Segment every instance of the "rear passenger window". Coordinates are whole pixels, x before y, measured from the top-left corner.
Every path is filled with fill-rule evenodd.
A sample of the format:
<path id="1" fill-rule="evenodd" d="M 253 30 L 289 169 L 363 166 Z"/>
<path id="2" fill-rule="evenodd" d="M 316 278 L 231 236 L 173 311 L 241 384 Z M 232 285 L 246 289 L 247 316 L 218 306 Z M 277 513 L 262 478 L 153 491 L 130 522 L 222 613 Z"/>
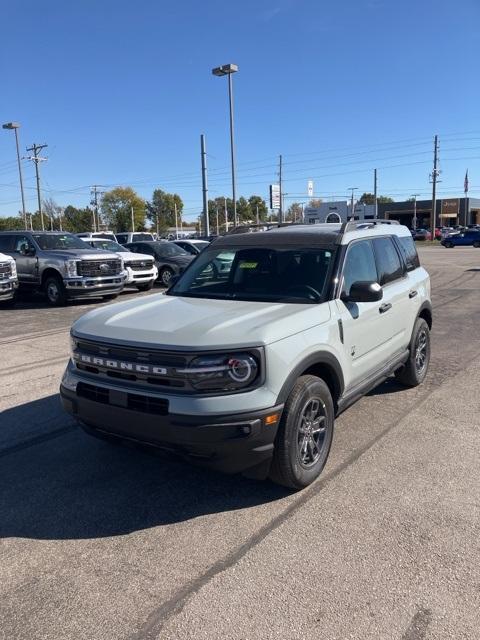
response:
<path id="1" fill-rule="evenodd" d="M 404 274 L 404 267 L 401 261 L 398 253 L 391 238 L 375 238 L 373 242 L 379 277 L 379 284 L 382 286 L 402 277 Z"/>
<path id="2" fill-rule="evenodd" d="M 404 237 L 398 237 L 397 239 L 402 253 L 407 267 L 407 271 L 411 271 L 419 267 L 420 264 L 415 244 L 413 238 L 409 236 Z"/>

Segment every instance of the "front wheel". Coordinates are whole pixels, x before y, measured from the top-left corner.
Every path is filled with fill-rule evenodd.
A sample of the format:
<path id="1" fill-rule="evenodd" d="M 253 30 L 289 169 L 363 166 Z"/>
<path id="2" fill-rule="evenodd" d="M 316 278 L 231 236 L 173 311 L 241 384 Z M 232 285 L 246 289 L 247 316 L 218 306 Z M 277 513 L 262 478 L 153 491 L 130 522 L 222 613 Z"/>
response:
<path id="1" fill-rule="evenodd" d="M 453 248 L 454 246 L 452 242 L 448 241 L 447 240 L 444 244 L 445 247 L 448 248 Z"/>
<path id="2" fill-rule="evenodd" d="M 409 387 L 413 387 L 417 386 L 423 382 L 427 374 L 430 358 L 430 331 L 427 322 L 422 318 L 417 318 L 412 335 L 409 350 L 409 356 L 407 361 L 404 366 L 395 373 L 396 379 L 402 384 Z"/>
<path id="3" fill-rule="evenodd" d="M 58 276 L 51 275 L 47 277 L 44 283 L 44 290 L 47 300 L 48 304 L 52 306 L 63 306 L 67 303 L 67 298 L 64 285 L 62 279 Z"/>
<path id="4" fill-rule="evenodd" d="M 293 489 L 301 489 L 309 485 L 319 476 L 327 461 L 333 437 L 334 415 L 334 408 L 330 390 L 324 381 L 316 376 L 307 375 L 299 377 L 286 402 L 275 444 L 274 456 L 270 473 L 271 479 L 280 484 Z"/>
<path id="5" fill-rule="evenodd" d="M 161 271 L 159 277 L 160 280 L 162 284 L 166 287 L 168 287 L 170 282 L 171 277 L 174 275 L 173 270 L 168 267 L 164 267 Z"/>

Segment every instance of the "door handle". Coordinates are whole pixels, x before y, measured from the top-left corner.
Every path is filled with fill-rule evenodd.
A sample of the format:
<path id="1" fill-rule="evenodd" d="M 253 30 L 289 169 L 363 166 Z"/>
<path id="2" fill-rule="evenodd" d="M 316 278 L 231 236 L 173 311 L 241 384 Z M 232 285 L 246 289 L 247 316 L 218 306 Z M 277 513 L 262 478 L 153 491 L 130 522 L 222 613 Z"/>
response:
<path id="1" fill-rule="evenodd" d="M 392 304 L 390 303 L 384 303 L 379 307 L 379 311 L 380 313 L 384 313 L 391 309 L 392 308 Z"/>
<path id="2" fill-rule="evenodd" d="M 413 290 L 409 292 L 409 298 L 411 299 L 417 296 L 418 294 L 419 293 L 415 290 Z"/>

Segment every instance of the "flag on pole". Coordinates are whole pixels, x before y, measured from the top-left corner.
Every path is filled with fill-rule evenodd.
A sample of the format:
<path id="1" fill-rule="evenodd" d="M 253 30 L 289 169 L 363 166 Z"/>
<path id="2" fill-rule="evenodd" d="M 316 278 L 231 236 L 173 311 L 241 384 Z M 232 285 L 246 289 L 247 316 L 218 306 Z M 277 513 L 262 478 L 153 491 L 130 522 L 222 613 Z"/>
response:
<path id="1" fill-rule="evenodd" d="M 467 194 L 469 189 L 468 170 L 468 168 L 465 175 L 464 184 L 464 190 L 465 194 Z"/>

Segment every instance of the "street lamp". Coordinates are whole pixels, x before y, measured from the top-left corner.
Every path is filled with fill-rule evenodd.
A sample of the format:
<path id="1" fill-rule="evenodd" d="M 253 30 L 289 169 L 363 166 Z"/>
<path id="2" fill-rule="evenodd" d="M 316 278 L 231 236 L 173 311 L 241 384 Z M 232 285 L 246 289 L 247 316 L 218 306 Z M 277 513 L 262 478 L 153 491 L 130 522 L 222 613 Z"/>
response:
<path id="1" fill-rule="evenodd" d="M 234 223 L 235 228 L 237 225 L 236 190 L 235 165 L 234 127 L 233 114 L 233 99 L 232 74 L 238 71 L 238 66 L 234 64 L 227 64 L 214 68 L 211 73 L 216 76 L 228 76 L 229 103 L 230 119 L 230 133 L 231 155 L 232 188 Z"/>
<path id="2" fill-rule="evenodd" d="M 15 134 L 17 156 L 20 184 L 22 204 L 22 209 L 25 227 L 27 231 L 27 219 L 26 214 L 24 193 L 23 180 L 19 148 L 18 134 L 17 130 L 18 130 L 21 124 L 15 122 L 12 122 L 1 125 L 3 129 L 7 129 L 14 130 Z"/>

